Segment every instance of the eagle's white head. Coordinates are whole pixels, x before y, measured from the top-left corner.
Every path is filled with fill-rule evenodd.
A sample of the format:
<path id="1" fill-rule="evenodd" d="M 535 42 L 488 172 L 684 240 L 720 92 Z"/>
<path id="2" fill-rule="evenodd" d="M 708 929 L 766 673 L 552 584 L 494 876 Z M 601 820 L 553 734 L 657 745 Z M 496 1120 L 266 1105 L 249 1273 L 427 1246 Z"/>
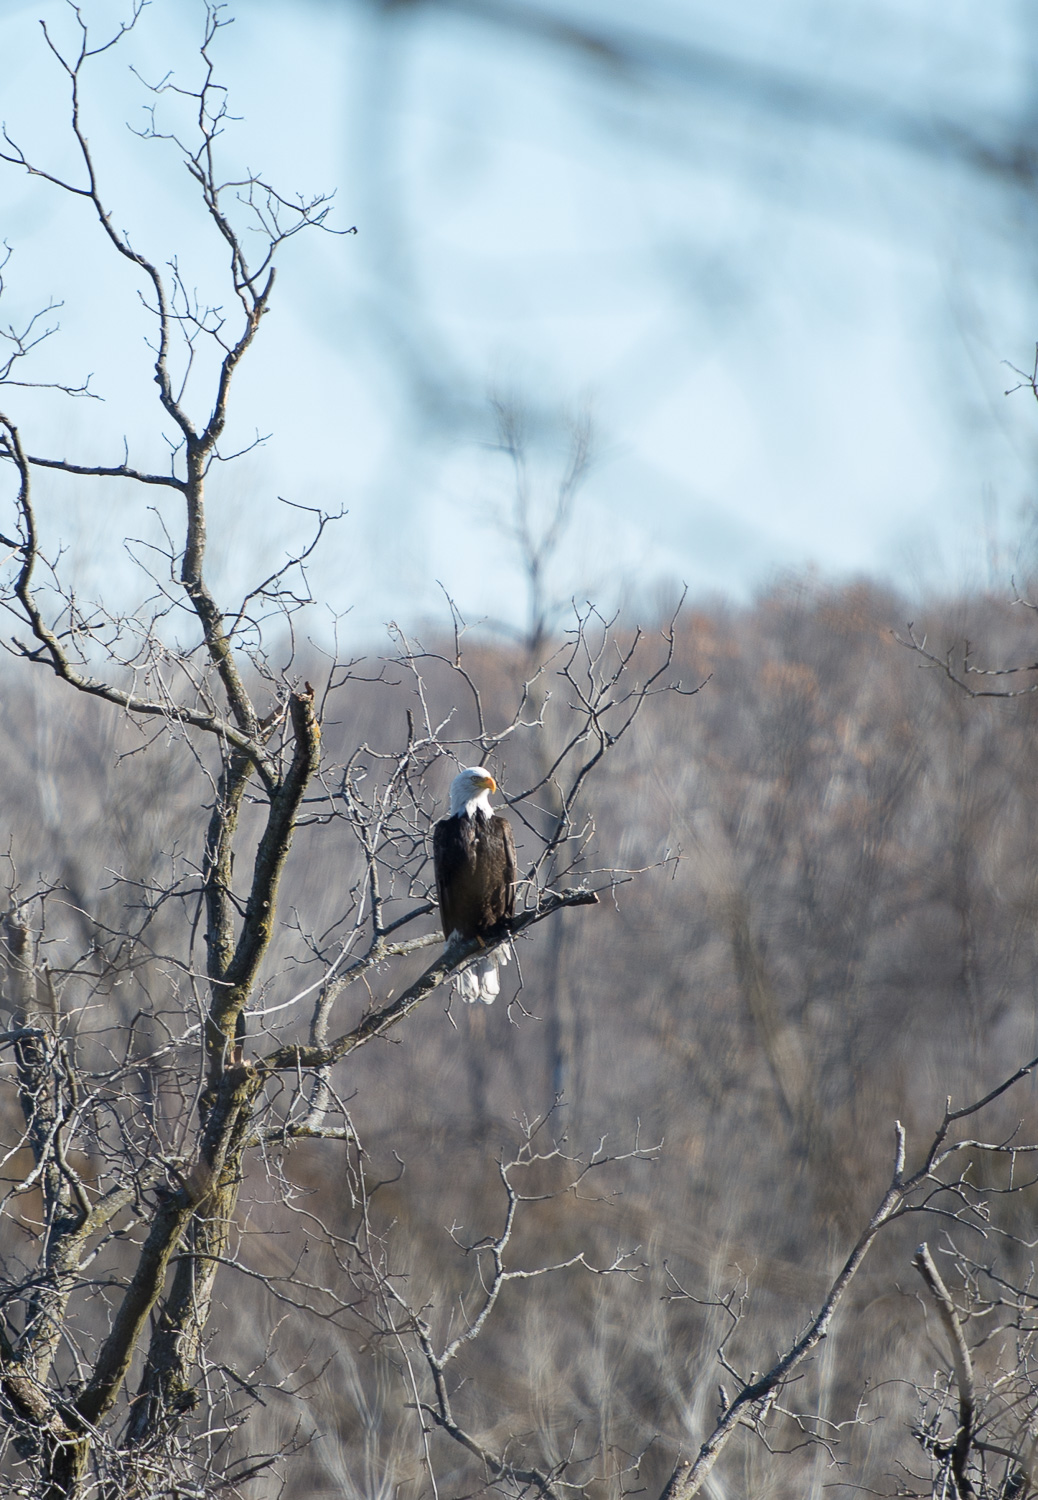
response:
<path id="1" fill-rule="evenodd" d="M 478 807 L 489 817 L 492 813 L 489 798 L 491 793 L 497 790 L 496 782 L 488 771 L 481 767 L 469 767 L 461 771 L 452 781 L 450 789 L 450 816 L 464 814 L 471 818 Z"/>

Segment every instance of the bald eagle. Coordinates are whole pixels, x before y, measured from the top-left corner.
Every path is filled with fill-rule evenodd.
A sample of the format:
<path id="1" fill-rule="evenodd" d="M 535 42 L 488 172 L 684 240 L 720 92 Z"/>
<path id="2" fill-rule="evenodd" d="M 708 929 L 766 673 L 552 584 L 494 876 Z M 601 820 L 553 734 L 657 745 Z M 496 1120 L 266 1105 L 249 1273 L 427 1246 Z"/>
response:
<path id="1" fill-rule="evenodd" d="M 492 775 L 482 767 L 470 767 L 459 772 L 450 787 L 450 815 L 435 824 L 433 839 L 434 866 L 442 924 L 448 953 L 453 945 L 476 938 L 492 942 L 506 936 L 505 925 L 514 912 L 517 865 L 514 839 L 510 823 L 491 809 L 489 795 L 498 789 Z M 509 943 L 500 941 L 455 976 L 454 985 L 464 1001 L 491 1004 L 500 990 L 498 967 L 509 962 Z"/>

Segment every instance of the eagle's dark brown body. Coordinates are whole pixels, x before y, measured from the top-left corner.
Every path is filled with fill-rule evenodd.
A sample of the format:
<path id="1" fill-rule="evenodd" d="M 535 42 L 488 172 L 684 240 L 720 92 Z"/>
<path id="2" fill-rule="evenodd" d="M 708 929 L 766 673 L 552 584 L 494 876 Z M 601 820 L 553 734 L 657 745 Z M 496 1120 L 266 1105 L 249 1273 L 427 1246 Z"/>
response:
<path id="1" fill-rule="evenodd" d="M 435 825 L 433 837 L 434 865 L 443 931 L 447 940 L 456 932 L 462 940 L 497 935 L 502 922 L 514 914 L 517 867 L 515 845 L 511 827 L 507 820 L 495 814 L 487 815 L 478 807 L 470 818 L 463 812 L 440 821 Z"/>

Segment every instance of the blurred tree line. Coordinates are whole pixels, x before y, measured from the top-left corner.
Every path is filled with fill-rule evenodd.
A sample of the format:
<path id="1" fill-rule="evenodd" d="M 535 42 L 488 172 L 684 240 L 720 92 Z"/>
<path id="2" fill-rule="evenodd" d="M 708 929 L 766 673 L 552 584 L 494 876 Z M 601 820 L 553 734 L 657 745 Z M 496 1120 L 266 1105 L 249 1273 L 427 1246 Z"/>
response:
<path id="1" fill-rule="evenodd" d="M 918 1144 L 940 1117 L 945 1097 L 974 1098 L 1037 1052 L 1035 698 L 972 704 L 892 639 L 909 604 L 875 585 L 788 581 L 748 608 L 697 607 L 680 620 L 675 665 L 684 680 L 711 679 L 692 705 L 666 695 L 651 701 L 599 780 L 592 799 L 599 855 L 609 866 L 646 869 L 594 912 L 565 914 L 520 947 L 521 1003 L 462 1009 L 428 1003 L 396 1038 L 350 1059 L 349 1119 L 364 1152 L 351 1169 L 383 1185 L 371 1198 L 390 1273 L 407 1283 L 409 1304 L 446 1321 L 473 1296 L 471 1259 L 457 1247 L 495 1234 L 503 1207 L 498 1163 L 520 1150 L 529 1121 L 575 1150 L 662 1146 L 653 1156 L 608 1164 L 600 1186 L 529 1206 L 516 1225 L 515 1257 L 529 1266 L 632 1252 L 631 1276 L 592 1277 L 579 1268 L 507 1289 L 465 1360 L 462 1385 L 473 1424 L 499 1452 L 520 1441 L 550 1466 L 580 1459 L 579 1491 L 614 1495 L 636 1481 L 619 1473 L 639 1458 L 639 1485 L 658 1493 L 677 1449 L 699 1440 L 718 1402 L 719 1297 L 746 1299 L 734 1340 L 740 1363 L 760 1370 L 816 1304 L 886 1177 L 893 1120 Z M 290 1483 L 309 1494 L 427 1493 L 400 1350 L 373 1334 L 365 1298 L 289 1322 L 282 1304 L 299 1266 L 298 1218 L 346 1233 L 345 1157 L 325 1143 L 297 1142 L 281 1167 L 293 1190 L 279 1206 L 260 1165 L 250 1168 L 238 1221 L 235 1265 L 222 1274 L 210 1357 L 238 1372 L 267 1364 L 266 1410 L 237 1439 L 281 1452 L 301 1430 L 321 1435 L 294 1459 Z M 141 754 L 134 729 L 51 682 L 6 669 L 2 741 L 10 848 L 22 878 L 55 880 L 49 919 L 68 945 L 133 928 L 135 907 L 167 882 L 169 861 L 190 860 L 199 799 L 192 769 L 162 743 Z M 897 1486 L 921 1466 L 919 1393 L 946 1357 L 910 1282 L 916 1223 L 878 1243 L 794 1398 L 824 1429 L 824 1446 L 741 1436 L 708 1494 L 931 1493 Z M 301 852 L 286 873 L 279 949 L 296 963 L 262 995 L 272 1012 L 308 971 L 294 913 L 329 929 L 363 870 L 356 845 L 300 829 Z M 355 743 L 392 743 L 414 697 L 412 684 L 354 683 L 324 734 L 324 756 L 343 759 Z M 162 960 L 183 942 L 183 915 L 170 904 L 150 917 L 150 961 L 113 980 L 75 1024 L 129 1019 L 170 984 Z M 1027 656 L 1034 623 L 991 597 L 935 603 L 932 631 L 981 637 L 1004 658 Z M 1035 1198 L 1028 1190 L 998 1206 L 998 1233 L 967 1246 L 998 1275 L 1027 1279 Z M 474 644 L 467 660 L 493 714 L 527 670 L 522 649 Z M 1033 1083 L 1023 1082 L 1000 1111 L 1005 1134 L 1031 1140 L 1038 1125 Z M 335 1288 L 348 1273 L 315 1231 L 305 1281 Z M 487 1481 L 463 1455 L 439 1482 L 458 1494 Z M 538 1198 L 566 1184 L 562 1161 L 527 1168 Z M 503 756 L 504 788 L 528 771 L 520 748 Z M 275 1387 L 303 1368 L 309 1373 L 298 1400 Z M 455 706 L 447 672 L 431 691 L 444 712 Z"/>

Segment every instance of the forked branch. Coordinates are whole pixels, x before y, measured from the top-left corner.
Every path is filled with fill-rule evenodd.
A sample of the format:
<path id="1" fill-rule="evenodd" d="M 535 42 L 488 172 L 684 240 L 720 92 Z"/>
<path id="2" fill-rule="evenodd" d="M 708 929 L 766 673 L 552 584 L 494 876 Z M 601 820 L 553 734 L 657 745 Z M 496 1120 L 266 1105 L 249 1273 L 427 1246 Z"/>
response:
<path id="1" fill-rule="evenodd" d="M 947 1143 L 952 1124 L 971 1117 L 1005 1094 L 1015 1083 L 1034 1072 L 1038 1065 L 1038 1056 L 1017 1070 L 979 1100 L 953 1110 L 950 1102 L 918 1169 L 905 1176 L 905 1133 L 897 1122 L 895 1160 L 891 1182 L 828 1291 L 819 1310 L 806 1329 L 766 1373 L 745 1383 L 730 1400 L 726 1398 L 720 1418 L 694 1458 L 682 1458 L 674 1468 L 660 1500 L 694 1500 L 735 1431 L 749 1418 L 750 1422 L 793 1379 L 813 1350 L 827 1334 L 839 1304 L 878 1235 L 888 1225 L 910 1212 L 943 1213 L 939 1196 L 949 1191 L 960 1200 L 966 1185 L 961 1177 L 950 1185 L 936 1175 L 939 1167 L 960 1151 L 977 1147 L 977 1142 Z M 963 1447 L 963 1475 L 968 1454 Z"/>

